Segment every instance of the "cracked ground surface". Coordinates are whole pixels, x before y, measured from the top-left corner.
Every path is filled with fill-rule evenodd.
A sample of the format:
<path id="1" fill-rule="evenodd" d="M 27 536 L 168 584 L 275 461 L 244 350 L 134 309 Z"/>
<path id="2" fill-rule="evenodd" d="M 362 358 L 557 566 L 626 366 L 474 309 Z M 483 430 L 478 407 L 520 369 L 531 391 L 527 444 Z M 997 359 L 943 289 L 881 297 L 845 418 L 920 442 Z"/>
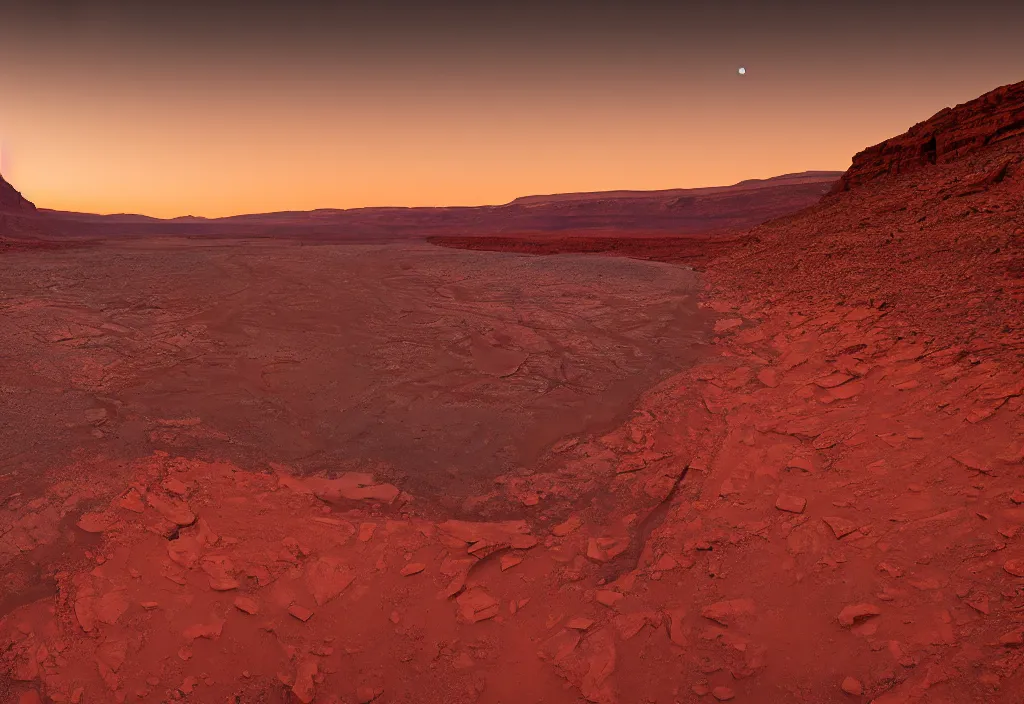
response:
<path id="1" fill-rule="evenodd" d="M 570 255 L 544 259 L 519 255 L 491 255 L 422 246 L 303 246 L 294 244 L 226 243 L 212 244 L 151 241 L 8 255 L 0 280 L 2 294 L 0 459 L 10 515 L 41 496 L 50 482 L 65 480 L 116 481 L 130 461 L 158 449 L 195 457 L 229 460 L 254 470 L 282 462 L 303 473 L 357 469 L 372 471 L 437 508 L 458 515 L 503 511 L 466 500 L 486 492 L 497 475 L 530 465 L 561 436 L 610 428 L 624 417 L 642 390 L 698 355 L 708 319 L 696 306 L 696 279 L 692 272 L 663 264 Z M 12 599 L 34 571 L 5 581 L 3 598 Z M 18 547 L 9 544 L 4 560 L 24 559 Z M 66 469 L 71 459 L 92 469 Z"/>

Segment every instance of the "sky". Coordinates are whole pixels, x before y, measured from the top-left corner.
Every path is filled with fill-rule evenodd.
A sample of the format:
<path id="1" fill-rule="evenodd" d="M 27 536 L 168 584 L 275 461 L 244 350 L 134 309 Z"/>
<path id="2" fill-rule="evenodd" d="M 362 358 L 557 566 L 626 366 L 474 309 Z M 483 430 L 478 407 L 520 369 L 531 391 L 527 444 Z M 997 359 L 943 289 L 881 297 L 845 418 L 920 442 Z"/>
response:
<path id="1" fill-rule="evenodd" d="M 365 3 L 288 0 L 178 0 L 161 4 L 131 0 L 0 0 L 0 168 L 6 178 L 40 207 L 100 213 L 132 212 L 164 217 L 386 205 L 467 205 L 503 203 L 521 195 L 618 189 L 653 189 L 720 185 L 804 170 L 845 170 L 855 152 L 897 134 L 940 110 L 1024 77 L 1024 51 L 1020 47 L 1024 2 L 1013 0 L 958 2 L 754 0 L 443 2 L 380 0 Z"/>

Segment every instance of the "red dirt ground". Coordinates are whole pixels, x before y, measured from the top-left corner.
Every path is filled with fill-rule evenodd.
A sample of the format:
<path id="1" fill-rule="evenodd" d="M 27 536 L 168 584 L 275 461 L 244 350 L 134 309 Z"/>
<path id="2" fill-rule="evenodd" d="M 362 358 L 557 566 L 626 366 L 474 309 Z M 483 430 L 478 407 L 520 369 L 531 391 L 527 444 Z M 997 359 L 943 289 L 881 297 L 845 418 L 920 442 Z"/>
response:
<path id="1" fill-rule="evenodd" d="M 701 305 L 714 318 L 709 347 L 635 399 L 630 413 L 605 429 L 564 434 L 527 465 L 500 472 L 470 504 L 485 509 L 476 519 L 455 518 L 391 478 L 338 465 L 318 476 L 281 463 L 199 456 L 188 443 L 123 459 L 86 454 L 35 498 L 10 497 L 0 517 L 3 544 L 21 560 L 71 534 L 81 549 L 54 574 L 58 595 L 25 603 L 0 619 L 0 639 L 10 701 L 383 702 L 877 702 L 1020 702 L 1024 686 L 1024 239 L 1024 166 L 1014 124 L 1024 127 L 1024 102 L 1013 91 L 939 116 L 944 143 L 967 145 L 957 157 L 907 170 L 877 165 L 844 181 L 853 185 L 803 213 L 756 228 L 706 267 Z M 179 415 L 164 424 L 170 436 L 218 430 Z M 956 140 L 957 126 L 994 127 L 991 139 Z M 42 279 L 54 296 L 67 285 L 57 268 Z M 995 105 L 999 120 L 977 120 Z M 22 316 L 40 304 L 20 301 Z M 522 344 L 494 339 L 503 350 Z"/>
<path id="2" fill-rule="evenodd" d="M 540 254 L 594 253 L 648 260 L 684 264 L 698 271 L 704 271 L 708 262 L 733 249 L 743 241 L 739 236 L 722 235 L 712 236 L 663 236 L 627 235 L 603 236 L 530 234 L 528 235 L 476 236 L 459 237 L 451 236 L 428 237 L 427 242 L 441 246 L 482 251 L 497 251 Z"/>

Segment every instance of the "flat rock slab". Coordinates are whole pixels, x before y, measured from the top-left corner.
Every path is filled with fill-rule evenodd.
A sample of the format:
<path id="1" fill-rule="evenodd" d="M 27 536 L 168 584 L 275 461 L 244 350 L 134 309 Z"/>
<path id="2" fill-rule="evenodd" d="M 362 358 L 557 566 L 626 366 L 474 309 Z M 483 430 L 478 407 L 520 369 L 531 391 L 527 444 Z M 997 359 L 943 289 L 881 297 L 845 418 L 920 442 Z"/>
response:
<path id="1" fill-rule="evenodd" d="M 388 464 L 404 477 L 398 488 L 422 497 L 465 497 L 479 494 L 500 473 L 531 464 L 561 439 L 604 429 L 628 414 L 637 397 L 671 372 L 689 366 L 710 334 L 711 314 L 697 310 L 698 278 L 690 269 L 655 262 L 574 254 L 548 257 L 451 249 L 421 243 L 300 245 L 289 240 L 238 242 L 151 238 L 104 242 L 87 248 L 34 252 L 0 271 L 0 285 L 7 303 L 0 339 L 8 366 L 3 381 L 19 400 L 18 409 L 0 419 L 0 455 L 38 466 L 83 444 L 112 456 L 146 445 L 163 448 L 184 447 L 241 464 L 295 461 L 297 473 L 334 476 L 361 462 Z M 391 502 L 397 493 L 387 478 L 369 485 L 321 487 L 325 498 Z M 169 497 L 182 499 L 189 489 L 172 479 L 165 488 Z M 62 387 L 45 379 L 72 379 Z M 59 278 L 59 294 L 48 288 Z"/>

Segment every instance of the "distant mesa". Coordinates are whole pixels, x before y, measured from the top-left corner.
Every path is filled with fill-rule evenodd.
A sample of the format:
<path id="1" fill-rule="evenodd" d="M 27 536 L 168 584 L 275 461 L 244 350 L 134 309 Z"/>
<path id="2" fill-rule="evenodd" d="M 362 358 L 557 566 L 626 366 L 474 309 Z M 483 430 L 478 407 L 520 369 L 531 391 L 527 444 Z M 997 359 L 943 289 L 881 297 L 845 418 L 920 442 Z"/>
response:
<path id="1" fill-rule="evenodd" d="M 515 199 L 508 205 L 534 205 L 544 203 L 561 203 L 573 201 L 620 200 L 636 199 L 641 200 L 662 199 L 686 196 L 705 196 L 798 185 L 831 184 L 843 173 L 836 171 L 807 171 L 760 179 L 749 179 L 732 185 L 681 189 L 649 190 L 643 191 L 623 190 L 584 192 L 526 196 Z"/>
<path id="2" fill-rule="evenodd" d="M 180 236 L 240 238 L 255 237 L 367 243 L 418 240 L 448 236 L 468 237 L 519 234 L 546 236 L 550 234 L 638 236 L 667 235 L 714 235 L 739 232 L 774 218 L 794 213 L 817 202 L 840 176 L 840 172 L 813 171 L 762 179 L 747 180 L 730 186 L 648 191 L 614 191 L 525 196 L 502 205 L 433 207 L 377 207 L 262 213 L 209 219 L 190 215 L 167 220 L 132 214 L 97 215 L 40 209 L 40 213 L 66 239 L 153 236 Z"/>
<path id="3" fill-rule="evenodd" d="M 870 147 L 855 155 L 851 166 L 831 190 L 833 194 L 849 190 L 883 177 L 907 173 L 932 165 L 949 163 L 983 147 L 1024 135 L 1024 81 L 998 88 L 975 99 L 952 108 L 945 108 L 929 119 L 913 126 L 905 133 Z"/>

